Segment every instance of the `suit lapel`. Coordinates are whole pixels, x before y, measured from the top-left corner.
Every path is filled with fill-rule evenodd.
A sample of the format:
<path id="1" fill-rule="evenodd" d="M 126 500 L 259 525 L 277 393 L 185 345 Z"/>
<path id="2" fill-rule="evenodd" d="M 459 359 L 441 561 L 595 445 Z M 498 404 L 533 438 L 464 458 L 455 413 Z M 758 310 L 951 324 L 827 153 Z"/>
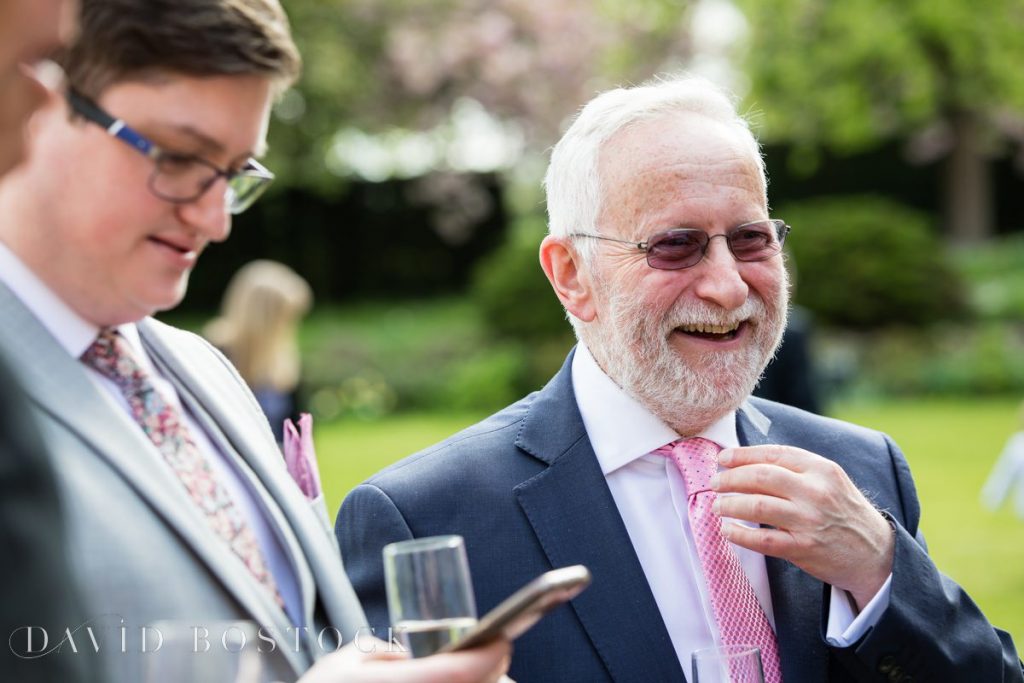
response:
<path id="1" fill-rule="evenodd" d="M 20 368 L 20 376 L 31 399 L 57 422 L 75 434 L 129 483 L 139 495 L 182 539 L 235 598 L 263 624 L 275 624 L 256 583 L 239 576 L 246 569 L 213 534 L 182 486 L 168 484 L 176 479 L 156 450 L 135 423 L 109 395 L 94 383 L 78 360 L 70 357 L 66 351 L 4 286 L 0 285 L 0 318 L 6 322 L 5 334 L 0 337 L 3 350 Z"/>
<path id="2" fill-rule="evenodd" d="M 784 679 L 790 681 L 827 680 L 828 655 L 820 630 L 825 587 L 821 582 L 787 561 L 772 557 L 766 557 L 766 567 L 770 585 L 777 637 Z M 741 446 L 754 446 L 778 443 L 770 437 L 771 421 L 748 401 L 737 412 L 737 432 Z"/>
<path id="3" fill-rule="evenodd" d="M 349 583 L 337 579 L 345 573 L 333 538 L 316 517 L 309 503 L 289 475 L 268 428 L 239 418 L 240 412 L 231 408 L 241 401 L 253 401 L 248 395 L 240 396 L 236 386 L 215 386 L 210 381 L 200 381 L 201 370 L 193 358 L 188 358 L 179 345 L 170 345 L 158 331 L 164 327 L 148 319 L 139 325 L 140 334 L 150 354 L 216 443 L 236 461 L 236 465 L 247 477 L 269 515 L 299 577 L 305 625 L 313 629 L 317 593 L 332 625 L 340 629 L 345 640 L 350 640 L 366 622 Z M 221 361 L 207 348 L 202 348 L 202 356 Z M 190 337 L 191 342 L 205 346 L 205 342 Z"/>
<path id="4" fill-rule="evenodd" d="M 613 680 L 636 680 L 640 671 L 645 680 L 682 680 L 684 676 L 650 588 L 586 434 L 571 387 L 571 357 L 532 404 L 516 445 L 550 467 L 513 489 L 553 568 L 584 563 L 593 575 L 593 584 L 572 602 L 572 606 Z"/>

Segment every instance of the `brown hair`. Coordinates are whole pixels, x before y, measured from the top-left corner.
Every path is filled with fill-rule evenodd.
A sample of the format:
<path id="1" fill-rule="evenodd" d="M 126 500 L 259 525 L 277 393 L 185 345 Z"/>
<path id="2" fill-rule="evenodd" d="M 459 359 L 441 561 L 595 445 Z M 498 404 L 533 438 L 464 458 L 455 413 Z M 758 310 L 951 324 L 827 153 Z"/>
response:
<path id="1" fill-rule="evenodd" d="M 197 76 L 266 74 L 282 91 L 298 77 L 302 61 L 291 37 L 288 21 L 278 0 L 81 0 L 80 31 L 76 39 L 60 60 L 67 73 L 70 86 L 88 97 L 97 98 L 109 85 L 122 80 L 153 77 L 165 72 Z"/>

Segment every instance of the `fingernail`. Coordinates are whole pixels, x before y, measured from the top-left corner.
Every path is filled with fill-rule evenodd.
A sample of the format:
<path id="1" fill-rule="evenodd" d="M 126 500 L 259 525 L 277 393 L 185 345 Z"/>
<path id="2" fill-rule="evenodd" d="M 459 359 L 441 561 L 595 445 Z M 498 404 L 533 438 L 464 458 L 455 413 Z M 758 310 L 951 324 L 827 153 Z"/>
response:
<path id="1" fill-rule="evenodd" d="M 720 506 L 721 500 L 716 498 L 712 505 L 712 512 L 717 515 L 720 515 Z"/>
<path id="2" fill-rule="evenodd" d="M 723 465 L 728 465 L 731 461 L 732 457 L 732 453 L 731 449 L 725 449 L 720 452 L 718 458 L 719 463 Z"/>
<path id="3" fill-rule="evenodd" d="M 711 489 L 717 491 L 719 486 L 720 480 L 720 475 L 716 473 L 712 476 L 710 480 L 709 485 Z M 716 500 L 715 505 L 719 502 Z"/>

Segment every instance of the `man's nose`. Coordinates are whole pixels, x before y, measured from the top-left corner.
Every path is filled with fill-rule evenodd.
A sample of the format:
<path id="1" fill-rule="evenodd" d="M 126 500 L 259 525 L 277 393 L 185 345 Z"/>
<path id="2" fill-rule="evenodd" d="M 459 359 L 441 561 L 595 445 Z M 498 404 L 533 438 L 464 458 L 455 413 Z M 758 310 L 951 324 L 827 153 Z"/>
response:
<path id="1" fill-rule="evenodd" d="M 227 180 L 219 177 L 200 197 L 193 201 L 178 206 L 178 213 L 181 220 L 192 227 L 212 242 L 222 242 L 230 235 L 231 217 L 228 208 L 229 201 Z"/>
<path id="2" fill-rule="evenodd" d="M 719 240 L 711 239 L 701 262 L 694 266 L 696 273 L 695 294 L 702 299 L 715 304 L 727 310 L 733 310 L 743 305 L 748 297 L 749 287 L 740 274 L 740 265 L 729 249 L 725 239 Z"/>

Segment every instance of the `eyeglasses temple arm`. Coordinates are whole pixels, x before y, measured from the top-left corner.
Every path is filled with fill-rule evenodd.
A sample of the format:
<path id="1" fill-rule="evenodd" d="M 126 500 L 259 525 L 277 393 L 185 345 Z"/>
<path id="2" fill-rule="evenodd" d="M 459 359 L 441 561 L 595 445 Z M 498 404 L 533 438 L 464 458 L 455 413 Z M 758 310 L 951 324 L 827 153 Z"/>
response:
<path id="1" fill-rule="evenodd" d="M 148 156 L 155 157 L 160 151 L 154 144 L 131 129 L 120 119 L 116 119 L 89 100 L 70 89 L 66 95 L 73 110 L 87 119 L 96 123 L 102 127 L 111 135 L 131 145 Z"/>

